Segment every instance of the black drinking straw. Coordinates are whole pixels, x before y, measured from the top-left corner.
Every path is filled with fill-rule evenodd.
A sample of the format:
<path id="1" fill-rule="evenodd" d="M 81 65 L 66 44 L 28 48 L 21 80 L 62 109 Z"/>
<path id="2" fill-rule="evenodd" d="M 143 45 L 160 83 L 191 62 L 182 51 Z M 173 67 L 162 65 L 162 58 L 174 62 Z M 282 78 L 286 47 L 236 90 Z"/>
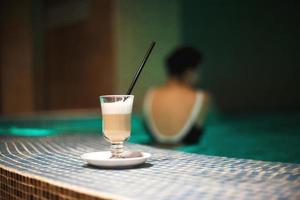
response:
<path id="1" fill-rule="evenodd" d="M 154 47 L 156 43 L 156 42 L 153 41 L 150 46 L 147 52 L 142 61 L 140 66 L 136 72 L 132 81 L 128 90 L 127 91 L 127 95 L 130 95 L 134 87 L 141 72 L 144 66 L 147 61 L 148 58 L 152 51 L 152 50 Z M 127 98 L 124 99 L 124 100 L 125 101 Z"/>

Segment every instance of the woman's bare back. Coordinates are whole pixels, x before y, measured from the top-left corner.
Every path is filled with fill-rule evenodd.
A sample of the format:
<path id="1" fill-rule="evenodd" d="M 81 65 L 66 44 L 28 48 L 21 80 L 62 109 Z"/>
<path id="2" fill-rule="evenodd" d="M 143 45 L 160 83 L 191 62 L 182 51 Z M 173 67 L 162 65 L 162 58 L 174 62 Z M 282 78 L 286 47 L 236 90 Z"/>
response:
<path id="1" fill-rule="evenodd" d="M 153 123 L 160 134 L 168 136 L 173 136 L 180 132 L 190 118 L 193 109 L 196 101 L 197 91 L 186 87 L 170 87 L 164 86 L 153 90 L 150 111 L 152 118 Z"/>

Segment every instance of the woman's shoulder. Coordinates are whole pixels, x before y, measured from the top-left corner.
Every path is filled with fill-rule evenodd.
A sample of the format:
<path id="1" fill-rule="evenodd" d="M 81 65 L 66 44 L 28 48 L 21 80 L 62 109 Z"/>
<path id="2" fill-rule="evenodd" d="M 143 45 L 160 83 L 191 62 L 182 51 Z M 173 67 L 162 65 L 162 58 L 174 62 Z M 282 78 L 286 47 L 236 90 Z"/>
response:
<path id="1" fill-rule="evenodd" d="M 145 92 L 144 97 L 144 102 L 148 101 L 151 97 L 152 99 L 153 94 L 153 92 L 154 94 L 157 89 L 156 87 L 152 87 L 150 88 Z"/>
<path id="2" fill-rule="evenodd" d="M 210 101 L 211 97 L 210 93 L 208 91 L 204 90 L 197 90 L 196 92 L 198 97 L 202 97 L 204 101 Z"/>
<path id="3" fill-rule="evenodd" d="M 208 96 L 209 94 L 210 93 L 206 90 L 200 89 L 196 89 L 198 90 L 195 90 L 197 94 L 202 94 L 200 95 Z"/>
<path id="4" fill-rule="evenodd" d="M 148 94 L 152 94 L 156 92 L 161 90 L 162 87 L 158 86 L 154 87 L 151 87 L 148 89 L 147 90 L 145 93 L 147 95 Z"/>
<path id="5" fill-rule="evenodd" d="M 169 98 L 173 98 L 176 102 L 176 99 L 180 101 L 181 100 L 187 101 L 192 103 L 193 102 L 198 99 L 199 100 L 201 99 L 205 101 L 209 101 L 210 97 L 209 93 L 205 90 L 199 90 L 191 88 L 174 88 L 170 89 L 163 86 L 159 86 L 157 87 L 152 87 L 147 90 L 144 96 L 144 105 L 152 102 L 153 98 L 160 97 L 160 99 Z"/>

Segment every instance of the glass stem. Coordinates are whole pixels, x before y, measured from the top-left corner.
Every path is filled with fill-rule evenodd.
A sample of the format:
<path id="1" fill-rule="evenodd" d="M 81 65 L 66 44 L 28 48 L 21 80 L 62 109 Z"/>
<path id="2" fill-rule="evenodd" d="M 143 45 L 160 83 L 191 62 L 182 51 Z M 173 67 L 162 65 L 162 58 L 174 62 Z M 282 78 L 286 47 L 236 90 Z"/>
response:
<path id="1" fill-rule="evenodd" d="M 115 158 L 121 158 L 123 154 L 124 150 L 123 142 L 120 142 L 116 143 L 111 143 L 111 152 L 112 156 L 110 157 Z"/>

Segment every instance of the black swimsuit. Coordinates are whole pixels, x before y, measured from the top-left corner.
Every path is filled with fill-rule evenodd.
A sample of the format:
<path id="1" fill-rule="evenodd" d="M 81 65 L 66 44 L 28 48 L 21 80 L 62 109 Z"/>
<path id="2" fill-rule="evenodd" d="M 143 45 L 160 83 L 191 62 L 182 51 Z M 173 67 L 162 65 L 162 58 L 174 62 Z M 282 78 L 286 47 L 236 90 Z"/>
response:
<path id="1" fill-rule="evenodd" d="M 200 127 L 195 125 L 191 127 L 191 128 L 186 135 L 182 139 L 180 144 L 184 145 L 188 145 L 197 144 L 202 135 L 203 131 L 203 128 Z M 161 142 L 157 140 L 154 134 L 153 134 L 145 121 L 145 119 L 143 119 L 143 123 L 145 128 L 147 132 L 150 136 L 154 144 L 161 144 Z"/>

